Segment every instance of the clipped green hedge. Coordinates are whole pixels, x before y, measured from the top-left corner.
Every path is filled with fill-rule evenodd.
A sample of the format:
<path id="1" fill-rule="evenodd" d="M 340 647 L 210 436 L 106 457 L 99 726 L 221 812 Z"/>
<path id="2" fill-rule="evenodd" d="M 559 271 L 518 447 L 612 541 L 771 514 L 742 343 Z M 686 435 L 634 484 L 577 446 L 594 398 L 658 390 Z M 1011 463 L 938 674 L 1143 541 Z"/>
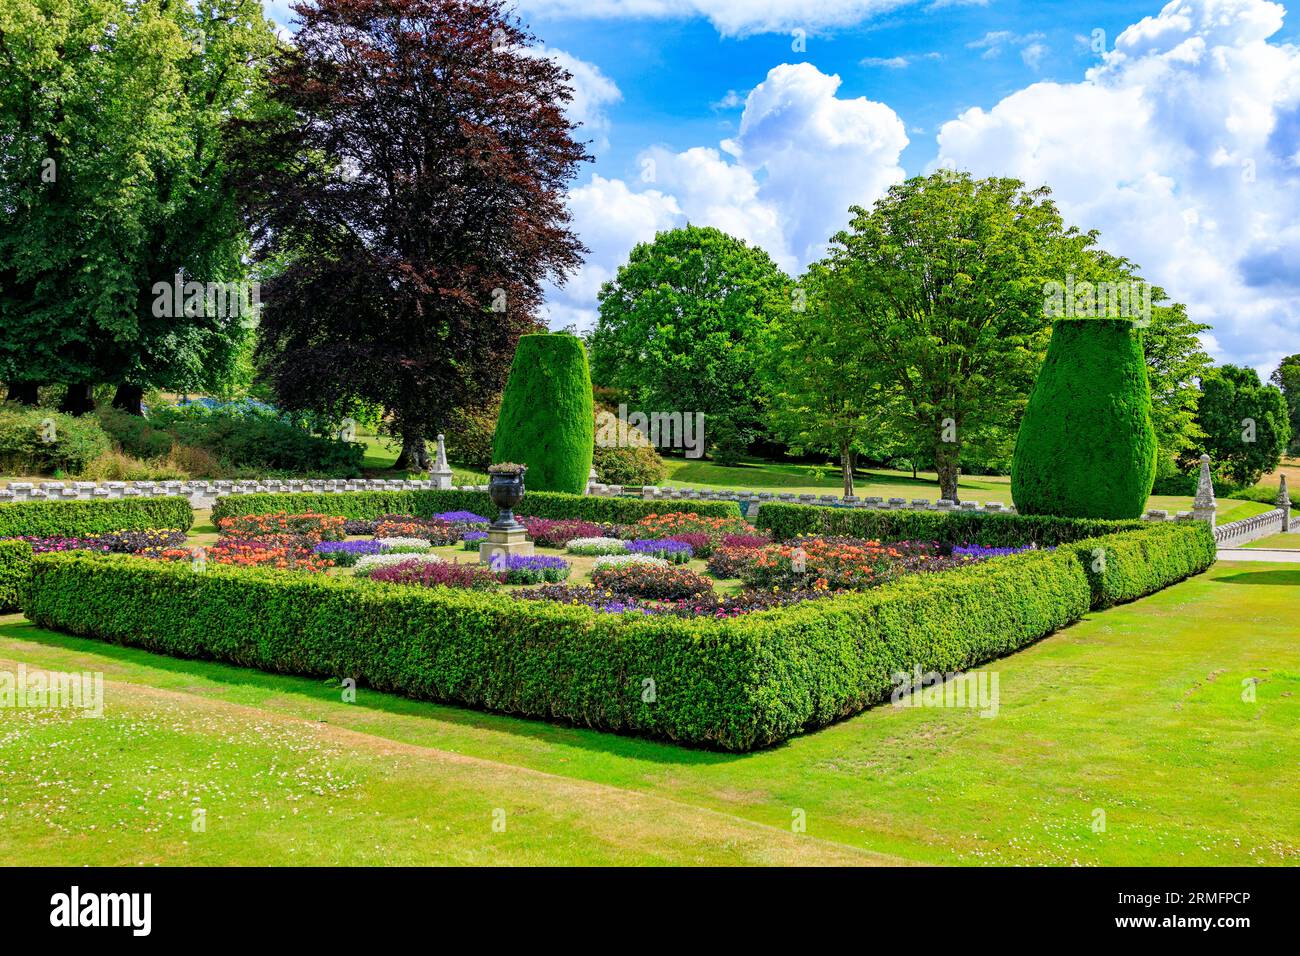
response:
<path id="1" fill-rule="evenodd" d="M 427 516 L 448 511 L 466 510 L 494 519 L 498 511 L 486 492 L 451 490 L 412 490 L 326 493 L 258 493 L 218 497 L 212 509 L 212 520 L 243 514 L 299 513 L 310 511 L 356 519 L 372 519 L 387 513 Z M 571 518 L 614 523 L 629 523 L 651 514 L 686 512 L 718 517 L 740 517 L 738 503 L 729 501 L 653 501 L 631 498 L 579 495 L 551 492 L 527 491 L 515 513 L 540 518 Z"/>
<path id="2" fill-rule="evenodd" d="M 193 512 L 190 502 L 184 497 L 169 496 L 165 497 L 96 501 L 43 501 L 0 504 L 0 538 L 28 536 L 48 537 L 53 536 L 83 537 L 123 530 L 172 529 L 188 530 L 193 524 Z"/>
<path id="3" fill-rule="evenodd" d="M 1157 464 L 1157 440 L 1151 417 L 1151 400 L 1141 331 L 1129 320 L 1057 320 L 1049 347 L 1020 424 L 1012 463 L 1011 486 L 1013 499 L 1021 514 L 1042 514 L 1092 518 L 1130 519 L 1140 517 L 1152 490 Z"/>
<path id="4" fill-rule="evenodd" d="M 586 486 L 592 465 L 594 432 L 592 387 L 586 351 L 582 340 L 573 335 L 545 333 L 521 336 L 503 396 L 493 444 L 493 462 L 512 462 L 528 466 L 526 482 L 538 490 L 579 494 Z"/>
<path id="5" fill-rule="evenodd" d="M 1093 608 L 1104 608 L 1143 597 L 1189 576 L 1203 572 L 1216 561 L 1217 546 L 1210 525 L 1202 520 L 1152 525 L 1140 532 L 1108 535 L 1084 540 L 1066 546 L 1082 564 L 1089 578 Z"/>
<path id="6" fill-rule="evenodd" d="M 30 575 L 33 556 L 31 547 L 24 541 L 0 541 L 0 613 L 8 613 L 19 609 L 22 590 Z"/>
<path id="7" fill-rule="evenodd" d="M 957 511 L 946 512 L 826 507 L 786 503 L 765 503 L 760 506 L 755 524 L 761 529 L 770 530 L 776 540 L 787 540 L 799 535 L 844 535 L 885 541 L 932 540 L 957 544 L 977 544 L 989 547 L 1016 547 L 1032 543 L 1049 547 L 1102 535 L 1148 528 L 1149 524 L 1141 520 L 1120 521 Z"/>
<path id="8" fill-rule="evenodd" d="M 410 587 L 357 580 L 216 567 L 197 574 L 188 566 L 129 557 L 63 554 L 36 555 L 23 609 L 36 624 L 179 656 L 209 658 L 277 672 L 355 679 L 365 686 L 415 697 L 730 750 L 753 750 L 889 700 L 898 672 L 957 672 L 1017 650 L 1078 619 L 1090 609 L 1136 598 L 1205 568 L 1214 558 L 1208 526 L 1179 525 L 1150 527 L 936 573 L 912 575 L 881 587 L 722 621 L 614 615 L 492 593 Z M 1094 568 L 1096 549 L 1104 550 L 1106 561 Z"/>

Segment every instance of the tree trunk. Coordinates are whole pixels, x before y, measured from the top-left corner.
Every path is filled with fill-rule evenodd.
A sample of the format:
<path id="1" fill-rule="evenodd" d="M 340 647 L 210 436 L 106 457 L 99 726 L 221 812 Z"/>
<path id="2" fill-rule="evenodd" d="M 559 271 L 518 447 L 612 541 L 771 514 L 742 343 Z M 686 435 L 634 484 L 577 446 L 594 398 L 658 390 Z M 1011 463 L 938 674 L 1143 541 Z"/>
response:
<path id="1" fill-rule="evenodd" d="M 93 383 L 89 382 L 68 383 L 66 393 L 59 407 L 60 412 L 76 416 L 84 415 L 92 411 L 94 407 L 93 394 Z"/>
<path id="2" fill-rule="evenodd" d="M 7 401 L 13 401 L 26 406 L 35 406 L 38 402 L 38 382 L 10 382 L 8 388 Z"/>
<path id="3" fill-rule="evenodd" d="M 417 471 L 428 471 L 431 465 L 423 433 L 419 430 L 403 431 L 402 440 L 402 450 L 394 467 L 399 470 Z"/>
<path id="4" fill-rule="evenodd" d="M 840 456 L 843 480 L 843 493 L 846 498 L 854 496 L 854 485 L 853 474 L 854 456 L 848 443 L 842 443 L 840 449 Z"/>
<path id="5" fill-rule="evenodd" d="M 142 386 L 121 382 L 118 386 L 112 402 L 113 407 L 137 416 L 143 416 L 144 412 L 142 403 L 143 395 L 143 390 Z"/>
<path id="6" fill-rule="evenodd" d="M 935 454 L 935 463 L 941 493 L 940 497 L 958 503 L 959 447 L 955 442 L 940 442 L 936 445 Z"/>

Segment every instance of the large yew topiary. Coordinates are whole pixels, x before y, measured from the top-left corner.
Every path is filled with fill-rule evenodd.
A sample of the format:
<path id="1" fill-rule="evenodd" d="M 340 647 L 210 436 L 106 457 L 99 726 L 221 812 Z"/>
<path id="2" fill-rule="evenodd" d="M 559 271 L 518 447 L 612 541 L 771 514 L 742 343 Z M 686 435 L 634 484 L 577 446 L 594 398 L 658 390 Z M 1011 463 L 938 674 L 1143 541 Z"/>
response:
<path id="1" fill-rule="evenodd" d="M 1063 320 L 1055 323 L 1048 353 L 1033 390 L 1020 427 L 1013 460 L 1011 488 L 1015 505 L 1022 514 L 1046 514 L 1073 517 L 1126 519 L 1140 517 L 1153 487 L 1156 465 L 1156 438 L 1151 418 L 1150 394 L 1140 331 L 1126 320 Z"/>
<path id="2" fill-rule="evenodd" d="M 588 481 L 593 457 L 594 428 L 592 387 L 586 351 L 578 338 L 565 334 L 541 334 L 521 336 L 503 398 L 493 444 L 493 461 L 527 464 L 526 488 L 533 490 L 582 493 Z"/>

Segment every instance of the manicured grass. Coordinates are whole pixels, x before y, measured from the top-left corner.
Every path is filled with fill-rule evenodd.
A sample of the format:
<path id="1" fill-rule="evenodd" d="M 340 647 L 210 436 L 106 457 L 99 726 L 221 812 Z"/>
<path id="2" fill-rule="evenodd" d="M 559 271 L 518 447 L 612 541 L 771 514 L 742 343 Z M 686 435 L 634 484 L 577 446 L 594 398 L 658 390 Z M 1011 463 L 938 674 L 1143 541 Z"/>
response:
<path id="1" fill-rule="evenodd" d="M 110 683 L 103 721 L 0 711 L 0 854 L 13 863 L 469 863 L 874 862 L 898 858 L 932 863 L 1089 864 L 1300 864 L 1300 648 L 1294 639 L 1300 568 L 1283 564 L 1224 564 L 1142 601 L 1100 613 L 988 668 L 999 673 L 1000 707 L 992 719 L 971 710 L 880 707 L 764 752 L 730 755 L 402 699 L 360 689 L 355 703 L 343 703 L 338 685 L 203 662 L 179 660 L 43 631 L 12 619 L 0 626 L 0 670 L 16 666 L 103 671 Z M 195 835 L 189 826 L 194 805 L 209 809 L 207 832 Z M 506 832 L 492 832 L 492 812 L 505 809 Z M 1105 811 L 1105 832 L 1093 830 L 1098 809 Z"/>
<path id="2" fill-rule="evenodd" d="M 1250 542 L 1242 546 L 1246 548 L 1277 549 L 1282 550 L 1300 550 L 1300 532 L 1280 533 Z"/>

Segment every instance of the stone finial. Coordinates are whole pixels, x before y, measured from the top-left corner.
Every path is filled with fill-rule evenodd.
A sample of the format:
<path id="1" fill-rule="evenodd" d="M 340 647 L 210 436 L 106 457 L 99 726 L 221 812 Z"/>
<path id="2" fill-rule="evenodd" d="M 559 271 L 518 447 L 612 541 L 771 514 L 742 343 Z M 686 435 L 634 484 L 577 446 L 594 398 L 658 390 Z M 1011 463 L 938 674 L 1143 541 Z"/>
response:
<path id="1" fill-rule="evenodd" d="M 441 490 L 449 490 L 452 486 L 452 471 L 447 460 L 445 448 L 444 434 L 438 434 L 436 438 L 436 452 L 434 464 L 429 473 L 429 477 L 433 488 Z"/>
<path id="2" fill-rule="evenodd" d="M 1215 525 L 1216 502 L 1210 470 L 1210 459 L 1208 454 L 1202 454 L 1200 461 L 1200 471 L 1197 488 L 1193 504 L 1193 514 L 1196 519 L 1208 521 L 1213 529 Z"/>
<path id="3" fill-rule="evenodd" d="M 1282 532 L 1287 534 L 1290 530 L 1291 522 L 1291 501 L 1289 497 L 1286 475 L 1281 473 L 1280 480 L 1279 493 L 1276 501 L 1277 507 L 1282 510 Z"/>

